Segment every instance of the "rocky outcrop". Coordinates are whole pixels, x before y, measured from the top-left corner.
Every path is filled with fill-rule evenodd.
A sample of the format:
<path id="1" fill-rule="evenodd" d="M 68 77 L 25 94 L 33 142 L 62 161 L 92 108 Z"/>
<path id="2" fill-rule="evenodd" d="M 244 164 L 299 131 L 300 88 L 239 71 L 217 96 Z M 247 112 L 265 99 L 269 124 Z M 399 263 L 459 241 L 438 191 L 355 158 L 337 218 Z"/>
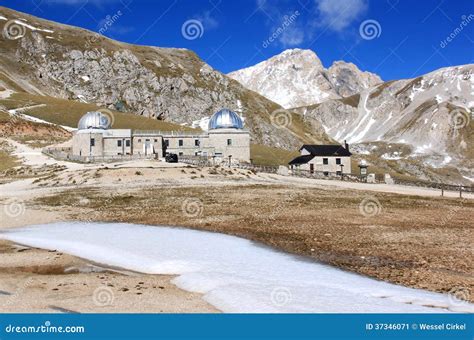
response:
<path id="1" fill-rule="evenodd" d="M 354 64 L 341 61 L 334 62 L 330 68 L 325 69 L 317 55 L 312 50 L 291 49 L 284 52 L 254 66 L 230 73 L 229 76 L 238 81 L 246 87 L 287 108 L 291 108 L 316 104 L 332 99 L 351 96 L 382 82 L 377 75 L 367 72 L 360 71 Z"/>
<path id="2" fill-rule="evenodd" d="M 298 108 L 297 111 L 308 120 L 315 120 L 322 124 L 329 135 L 339 141 L 347 140 L 350 144 L 379 142 L 405 144 L 409 145 L 413 151 L 407 158 L 422 157 L 425 164 L 434 167 L 457 166 L 465 173 L 466 177 L 473 178 L 472 170 L 474 156 L 473 152 L 474 142 L 474 123 L 472 117 L 474 110 L 474 65 L 444 68 L 414 79 L 387 82 L 370 88 L 357 95 L 347 98 L 327 101 L 313 106 Z"/>
<path id="3" fill-rule="evenodd" d="M 295 134 L 291 125 L 282 127 L 272 124 L 272 112 L 281 108 L 279 105 L 247 89 L 234 80 L 213 69 L 191 51 L 183 49 L 162 48 L 131 45 L 111 40 L 90 31 L 54 23 L 0 7 L 0 14 L 21 27 L 24 33 L 19 39 L 10 39 L 1 35 L 0 73 L 8 76 L 8 82 L 12 82 L 26 92 L 88 102 L 151 118 L 189 125 L 194 121 L 209 116 L 224 107 L 234 110 L 245 116 L 254 142 L 291 149 L 299 147 L 307 138 L 306 134 L 302 136 Z M 1 20 L 0 27 L 5 24 L 5 20 Z"/>

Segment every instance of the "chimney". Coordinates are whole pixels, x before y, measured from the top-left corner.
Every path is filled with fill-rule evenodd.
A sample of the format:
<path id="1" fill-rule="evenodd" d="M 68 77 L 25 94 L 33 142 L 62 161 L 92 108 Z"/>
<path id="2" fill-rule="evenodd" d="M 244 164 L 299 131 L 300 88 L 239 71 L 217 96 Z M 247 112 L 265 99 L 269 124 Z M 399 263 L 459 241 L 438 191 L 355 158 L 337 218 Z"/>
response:
<path id="1" fill-rule="evenodd" d="M 349 151 L 349 145 L 345 139 L 344 141 L 346 150 Z"/>

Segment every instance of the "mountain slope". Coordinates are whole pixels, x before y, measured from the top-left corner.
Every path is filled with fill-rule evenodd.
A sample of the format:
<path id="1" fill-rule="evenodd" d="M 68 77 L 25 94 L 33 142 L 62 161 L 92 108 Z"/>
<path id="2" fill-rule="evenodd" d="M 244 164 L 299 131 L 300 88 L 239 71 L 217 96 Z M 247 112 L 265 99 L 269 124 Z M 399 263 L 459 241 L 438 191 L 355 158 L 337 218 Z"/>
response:
<path id="1" fill-rule="evenodd" d="M 327 100 L 350 96 L 374 85 L 381 83 L 381 79 L 372 73 L 360 71 L 354 64 L 337 61 L 330 68 L 325 69 L 317 55 L 311 50 L 292 49 L 286 51 L 254 66 L 231 73 L 228 75 L 248 88 L 281 105 L 286 108 L 291 108 L 315 104 Z"/>
<path id="2" fill-rule="evenodd" d="M 170 122 L 189 125 L 196 120 L 210 115 L 224 106 L 244 114 L 254 142 L 289 149 L 297 148 L 304 142 L 325 142 L 331 139 L 321 129 L 315 133 L 306 126 L 298 124 L 298 116 L 289 126 L 279 127 L 272 123 L 271 113 L 282 108 L 275 103 L 245 88 L 241 84 L 214 70 L 191 51 L 183 49 L 162 48 L 132 45 L 118 42 L 86 30 L 44 20 L 5 8 L 0 7 L 0 30 L 13 33 L 13 37 L 3 34 L 0 38 L 0 85 L 16 91 L 80 101 Z"/>
<path id="3" fill-rule="evenodd" d="M 343 100 L 333 100 L 307 107 L 298 108 L 297 111 L 308 121 L 314 120 L 323 125 L 329 135 L 339 141 L 346 140 L 351 143 L 371 143 L 375 142 L 396 143 L 409 145 L 413 151 L 406 156 L 412 158 L 423 157 L 426 164 L 436 167 L 459 166 L 467 178 L 474 178 L 472 171 L 474 156 L 474 123 L 472 119 L 472 113 L 474 109 L 474 65 L 444 68 L 414 79 L 387 82 L 364 91 L 360 94 Z M 385 157 L 395 159 L 400 155 L 385 155 Z"/>

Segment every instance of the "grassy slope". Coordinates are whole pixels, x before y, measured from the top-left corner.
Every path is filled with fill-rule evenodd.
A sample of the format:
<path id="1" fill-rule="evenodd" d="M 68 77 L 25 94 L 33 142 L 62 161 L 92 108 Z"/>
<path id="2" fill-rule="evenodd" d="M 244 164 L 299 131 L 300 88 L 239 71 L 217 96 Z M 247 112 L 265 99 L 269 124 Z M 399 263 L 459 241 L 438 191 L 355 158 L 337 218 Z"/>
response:
<path id="1" fill-rule="evenodd" d="M 11 154 L 6 143 L 2 142 L 0 142 L 0 171 L 2 171 L 7 170 L 20 164 L 17 158 Z M 9 117 L 7 113 L 0 111 L 0 123 L 7 121 L 8 121 Z"/>
<path id="2" fill-rule="evenodd" d="M 41 104 L 45 104 L 46 106 L 28 109 L 21 112 L 47 121 L 55 124 L 76 127 L 79 120 L 87 111 L 96 111 L 102 108 L 94 104 L 90 104 L 50 97 L 40 96 L 24 93 L 15 93 L 9 98 L 0 100 L 0 104 L 9 109 L 17 108 Z M 114 121 L 113 128 L 125 128 L 149 130 L 161 130 L 165 131 L 178 130 L 193 130 L 193 129 L 175 124 L 117 111 L 109 110 L 113 115 Z"/>
<path id="3" fill-rule="evenodd" d="M 298 151 L 293 151 L 293 152 L 279 148 L 275 148 L 263 145 L 257 144 L 252 144 L 251 147 L 251 159 L 254 164 L 263 165 L 273 165 L 271 166 L 280 165 L 288 165 L 288 162 L 300 154 Z"/>
<path id="4" fill-rule="evenodd" d="M 4 106 L 8 109 L 12 109 L 41 104 L 45 104 L 47 106 L 24 110 L 23 113 L 42 119 L 55 124 L 76 127 L 80 117 L 86 112 L 101 109 L 94 104 L 89 104 L 73 101 L 24 93 L 15 93 L 9 98 L 0 100 L 0 105 Z M 112 111 L 114 115 L 114 128 L 125 128 L 168 131 L 177 130 L 191 130 L 193 129 L 178 125 L 157 120 L 116 111 Z M 298 155 L 298 152 L 291 152 L 286 150 L 256 144 L 251 146 L 251 157 L 256 164 L 265 165 L 286 165 L 293 158 Z M 1 113 L 0 117 L 0 121 L 8 120 L 9 116 L 5 113 Z"/>

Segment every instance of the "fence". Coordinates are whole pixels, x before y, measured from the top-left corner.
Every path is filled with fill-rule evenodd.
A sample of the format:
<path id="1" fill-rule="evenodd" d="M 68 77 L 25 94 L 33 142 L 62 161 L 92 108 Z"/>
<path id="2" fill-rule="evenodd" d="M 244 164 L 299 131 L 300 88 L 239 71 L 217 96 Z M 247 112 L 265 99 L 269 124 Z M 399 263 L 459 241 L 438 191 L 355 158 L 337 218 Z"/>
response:
<path id="1" fill-rule="evenodd" d="M 84 156 L 72 155 L 72 148 L 64 148 L 56 147 L 54 148 L 45 148 L 41 151 L 45 154 L 55 159 L 60 160 L 70 161 L 83 163 L 106 162 L 116 162 L 133 160 L 150 159 L 156 158 L 156 155 L 153 154 L 149 155 L 138 154 L 132 155 L 120 155 L 98 156 Z"/>
<path id="2" fill-rule="evenodd" d="M 184 163 L 197 166 L 229 166 L 229 162 L 227 159 L 219 158 L 206 157 L 202 156 L 179 156 L 178 161 Z M 256 165 L 248 163 L 242 163 L 234 161 L 231 161 L 230 167 L 235 168 L 244 169 L 257 172 L 277 173 L 279 167 L 273 166 L 266 166 Z"/>
<path id="3" fill-rule="evenodd" d="M 445 190 L 446 191 L 454 191 L 462 193 L 463 192 L 470 193 L 474 192 L 474 185 L 456 185 L 436 182 L 420 181 L 414 180 L 410 180 L 394 178 L 395 185 L 396 184 L 410 186 L 423 187 L 427 188 L 440 189 L 443 194 Z"/>
<path id="4" fill-rule="evenodd" d="M 299 169 L 293 169 L 288 171 L 290 176 L 318 179 L 348 180 L 358 182 L 365 182 L 365 177 L 359 175 L 351 174 L 347 174 L 345 173 L 341 175 L 341 173 L 335 172 L 312 171 Z"/>

